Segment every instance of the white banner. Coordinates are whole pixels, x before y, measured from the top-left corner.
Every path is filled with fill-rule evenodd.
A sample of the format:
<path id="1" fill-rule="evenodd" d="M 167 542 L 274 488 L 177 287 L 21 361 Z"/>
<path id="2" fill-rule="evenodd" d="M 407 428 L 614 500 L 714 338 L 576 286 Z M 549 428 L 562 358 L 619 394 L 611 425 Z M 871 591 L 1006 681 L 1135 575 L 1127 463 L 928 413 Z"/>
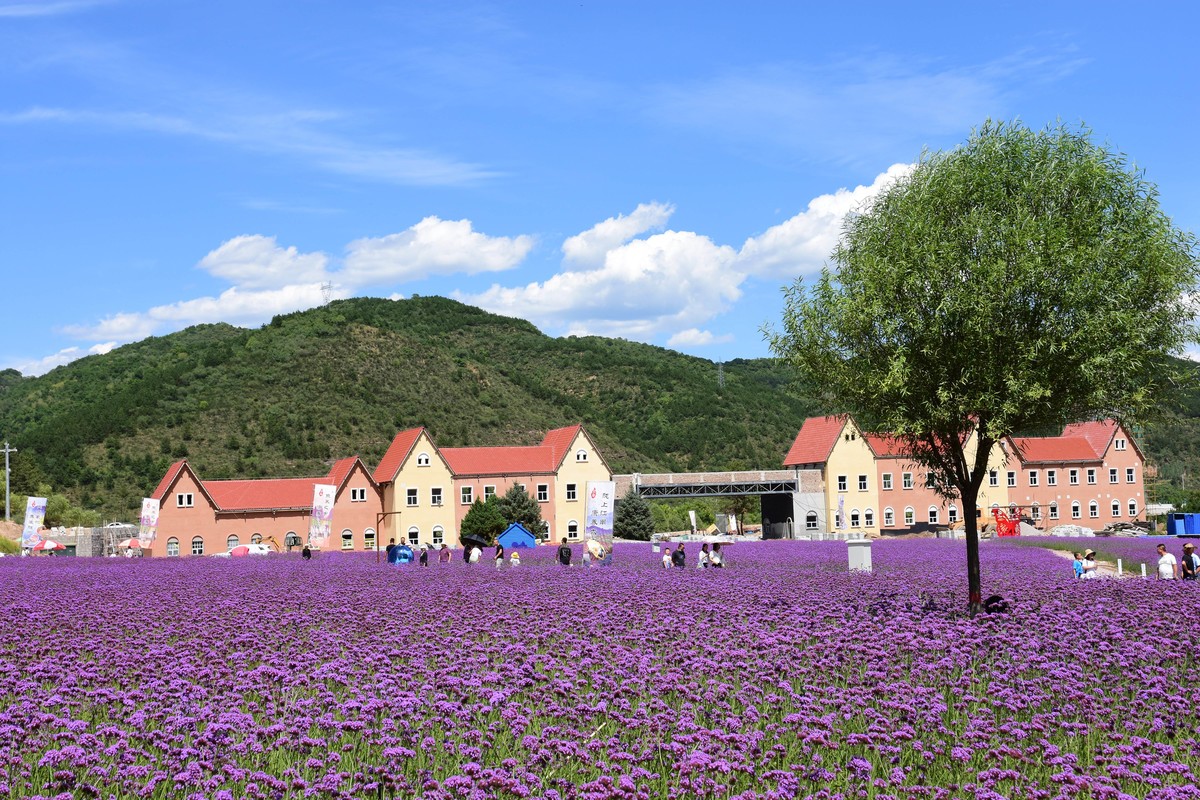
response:
<path id="1" fill-rule="evenodd" d="M 159 500 L 151 498 L 144 498 L 142 502 L 141 514 L 139 520 L 139 542 L 143 550 L 151 547 L 156 538 L 160 506 Z"/>
<path id="2" fill-rule="evenodd" d="M 34 547 L 43 540 L 40 531 L 45 518 L 47 499 L 38 497 L 28 497 L 22 536 L 22 547 L 28 549 Z"/>
<path id="3" fill-rule="evenodd" d="M 609 566 L 612 562 L 615 483 L 611 481 L 589 481 L 587 485 L 587 496 L 586 515 L 587 519 L 586 534 L 587 538 L 586 547 L 594 560 Z"/>
<path id="4" fill-rule="evenodd" d="M 309 544 L 321 548 L 325 547 L 331 534 L 333 508 L 336 492 L 336 486 L 332 485 L 314 484 L 314 496 L 310 523 L 309 538 Z"/>

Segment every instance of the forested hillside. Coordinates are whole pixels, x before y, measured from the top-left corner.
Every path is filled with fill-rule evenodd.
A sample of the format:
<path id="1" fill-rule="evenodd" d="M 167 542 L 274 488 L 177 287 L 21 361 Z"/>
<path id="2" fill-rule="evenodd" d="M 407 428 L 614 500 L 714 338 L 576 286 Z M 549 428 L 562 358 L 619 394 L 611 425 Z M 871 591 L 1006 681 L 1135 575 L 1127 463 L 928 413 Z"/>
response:
<path id="1" fill-rule="evenodd" d="M 79 505 L 100 510 L 108 518 L 130 518 L 173 459 L 186 456 L 207 479 L 325 474 L 332 459 L 357 453 L 374 467 L 397 430 L 425 424 L 441 446 L 535 444 L 548 428 L 583 422 L 616 472 L 778 467 L 805 416 L 824 410 L 783 366 L 767 359 L 731 361 L 723 365 L 649 345 L 597 337 L 550 338 L 525 321 L 497 316 L 444 298 L 420 297 L 402 301 L 355 299 L 280 317 L 254 331 L 223 325 L 199 326 L 79 360 L 35 379 L 0 371 L 0 431 L 21 451 L 13 457 L 13 494 L 33 493 L 47 484 Z M 1164 415 L 1138 437 L 1164 479 L 1150 487 L 1151 498 L 1199 506 L 1200 460 L 1200 393 L 1163 392 Z"/>
<path id="2" fill-rule="evenodd" d="M 583 422 L 616 472 L 778 466 L 800 423 L 814 406 L 780 369 L 768 360 L 729 362 L 720 371 L 712 362 L 644 344 L 596 337 L 548 338 L 528 322 L 494 315 L 444 298 L 425 297 L 399 301 L 357 298 L 278 318 L 256 331 L 222 325 L 200 326 L 80 360 L 35 379 L 0 373 L 0 427 L 20 450 L 13 462 L 13 492 L 21 495 L 48 483 L 80 504 L 127 518 L 173 460 L 186 455 L 204 477 L 323 475 L 332 459 L 357 452 L 373 467 L 398 429 L 425 424 L 441 446 L 535 444 L 548 428 Z"/>

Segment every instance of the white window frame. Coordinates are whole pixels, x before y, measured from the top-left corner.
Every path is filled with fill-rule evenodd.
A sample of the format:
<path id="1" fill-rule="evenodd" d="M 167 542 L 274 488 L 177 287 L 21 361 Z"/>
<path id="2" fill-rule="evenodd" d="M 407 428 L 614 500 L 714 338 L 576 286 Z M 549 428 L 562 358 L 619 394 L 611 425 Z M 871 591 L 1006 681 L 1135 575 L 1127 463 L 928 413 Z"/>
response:
<path id="1" fill-rule="evenodd" d="M 340 549 L 344 551 L 353 550 L 353 531 L 347 528 L 342 530 L 340 536 Z"/>
<path id="2" fill-rule="evenodd" d="M 1057 502 L 1052 502 L 1049 506 L 1049 519 L 1054 520 L 1059 519 L 1059 510 Z"/>
<path id="3" fill-rule="evenodd" d="M 1136 483 L 1136 467 L 1127 467 L 1125 470 L 1126 483 Z"/>
<path id="4" fill-rule="evenodd" d="M 429 467 L 431 464 L 431 459 L 428 453 L 423 452 L 417 455 L 416 463 L 418 467 Z"/>
<path id="5" fill-rule="evenodd" d="M 1089 518 L 1099 518 L 1099 503 L 1095 500 L 1089 501 Z"/>
<path id="6" fill-rule="evenodd" d="M 999 486 L 998 469 L 990 469 L 988 475 L 989 482 L 989 486 L 995 487 Z"/>
<path id="7" fill-rule="evenodd" d="M 190 492 L 184 493 L 176 493 L 176 506 L 179 508 L 194 508 L 194 493 Z"/>
<path id="8" fill-rule="evenodd" d="M 814 511 L 810 511 L 806 513 L 805 526 L 806 530 L 817 530 L 819 522 L 818 514 Z"/>
<path id="9" fill-rule="evenodd" d="M 419 507 L 419 488 L 406 488 L 406 507 L 409 508 Z"/>
<path id="10" fill-rule="evenodd" d="M 240 537 L 236 534 L 231 534 L 227 536 L 226 542 L 227 550 L 230 550 L 236 547 L 240 546 Z"/>
<path id="11" fill-rule="evenodd" d="M 460 504 L 465 505 L 472 505 L 474 496 L 472 486 L 462 486 L 460 492 Z"/>
<path id="12" fill-rule="evenodd" d="M 1039 470 L 1027 470 L 1028 484 L 1031 487 L 1037 487 L 1039 484 Z"/>
<path id="13" fill-rule="evenodd" d="M 366 528 L 364 531 L 364 550 L 373 551 L 377 549 L 376 531 L 372 528 Z"/>
<path id="14" fill-rule="evenodd" d="M 565 491 L 566 495 L 565 499 L 569 502 L 577 501 L 577 484 L 573 483 L 567 483 Z"/>
<path id="15" fill-rule="evenodd" d="M 902 472 L 902 488 L 905 490 L 909 490 L 913 489 L 913 474 L 910 472 Z"/>
<path id="16" fill-rule="evenodd" d="M 1081 508 L 1081 504 L 1077 501 L 1073 501 L 1071 507 L 1071 519 L 1078 519 L 1082 518 Z"/>
<path id="17" fill-rule="evenodd" d="M 410 526 L 407 532 L 407 543 L 414 548 L 420 545 L 420 531 L 418 527 L 414 525 L 415 526 Z"/>
<path id="18" fill-rule="evenodd" d="M 1128 502 L 1128 506 L 1129 516 L 1131 519 L 1136 518 L 1139 512 L 1138 504 L 1136 499 L 1130 499 Z"/>
<path id="19" fill-rule="evenodd" d="M 483 490 L 483 498 L 485 502 L 491 497 L 496 494 L 496 485 L 484 485 Z"/>
<path id="20" fill-rule="evenodd" d="M 178 557 L 180 554 L 180 545 L 178 537 L 170 537 L 166 543 L 166 555 L 169 557 Z"/>
<path id="21" fill-rule="evenodd" d="M 875 521 L 873 509 L 867 508 L 864 512 L 863 519 L 865 528 L 875 528 Z"/>
<path id="22" fill-rule="evenodd" d="M 549 484 L 537 484 L 537 502 L 544 503 L 549 501 Z"/>
<path id="23" fill-rule="evenodd" d="M 892 490 L 893 486 L 893 477 L 892 473 L 888 472 L 886 473 L 882 473 L 881 480 L 881 488 L 884 490 Z"/>
<path id="24" fill-rule="evenodd" d="M 567 533 L 568 539 L 578 539 L 579 531 L 578 522 L 573 519 L 568 521 L 567 528 Z"/>
<path id="25" fill-rule="evenodd" d="M 886 507 L 884 510 L 884 527 L 894 527 L 895 523 L 895 517 L 894 510 L 890 507 Z"/>
<path id="26" fill-rule="evenodd" d="M 192 538 L 191 547 L 191 555 L 203 555 L 206 547 L 202 536 L 196 536 Z"/>
<path id="27" fill-rule="evenodd" d="M 439 546 L 444 543 L 444 528 L 440 525 L 435 525 L 432 530 L 432 535 L 431 540 L 434 545 Z"/>
<path id="28" fill-rule="evenodd" d="M 1109 468 L 1109 483 L 1114 484 L 1119 483 L 1119 470 L 1116 468 Z"/>
<path id="29" fill-rule="evenodd" d="M 1039 504 L 1035 503 L 1031 505 L 1030 513 L 1031 519 L 1036 520 L 1041 520 L 1041 509 Z"/>
<path id="30" fill-rule="evenodd" d="M 1095 468 L 1089 468 L 1086 470 L 1087 484 L 1090 485 L 1095 485 L 1097 482 L 1097 474 Z"/>
<path id="31" fill-rule="evenodd" d="M 904 520 L 906 526 L 911 526 L 915 524 L 915 509 L 912 507 L 906 507 L 904 511 Z"/>
<path id="32" fill-rule="evenodd" d="M 588 454 L 586 450 L 581 449 L 576 452 L 576 463 L 584 463 L 588 461 Z"/>
<path id="33" fill-rule="evenodd" d="M 850 513 L 850 527 L 856 529 L 861 527 L 861 514 L 857 508 L 853 508 Z"/>
<path id="34" fill-rule="evenodd" d="M 1111 516 L 1115 518 L 1121 517 L 1122 513 L 1122 504 L 1118 499 L 1114 499 L 1111 501 L 1110 508 Z"/>
<path id="35" fill-rule="evenodd" d="M 860 474 L 858 477 L 858 491 L 863 492 L 868 491 L 868 476 L 864 474 Z"/>
<path id="36" fill-rule="evenodd" d="M 1126 440 L 1123 438 L 1118 438 L 1114 440 L 1114 449 L 1118 451 L 1124 451 L 1126 448 Z"/>
<path id="37" fill-rule="evenodd" d="M 953 524 L 958 522 L 958 510 L 956 504 L 950 504 L 947 509 L 948 513 L 948 523 Z"/>
<path id="38" fill-rule="evenodd" d="M 431 487 L 430 492 L 430 502 L 432 506 L 439 507 L 443 505 L 443 494 L 442 487 Z"/>
<path id="39" fill-rule="evenodd" d="M 1046 486 L 1057 486 L 1057 470 L 1052 469 L 1048 469 L 1046 473 Z"/>
<path id="40" fill-rule="evenodd" d="M 1017 475 L 1016 471 L 1007 471 L 1007 488 L 1015 488 L 1017 485 Z"/>
<path id="41" fill-rule="evenodd" d="M 836 479 L 837 481 L 837 492 L 844 492 L 848 491 L 848 475 L 838 475 Z"/>
<path id="42" fill-rule="evenodd" d="M 928 524 L 940 524 L 939 521 L 940 515 L 938 506 L 930 505 L 928 509 Z"/>
<path id="43" fill-rule="evenodd" d="M 366 487 L 351 487 L 350 494 L 351 502 L 366 502 Z"/>

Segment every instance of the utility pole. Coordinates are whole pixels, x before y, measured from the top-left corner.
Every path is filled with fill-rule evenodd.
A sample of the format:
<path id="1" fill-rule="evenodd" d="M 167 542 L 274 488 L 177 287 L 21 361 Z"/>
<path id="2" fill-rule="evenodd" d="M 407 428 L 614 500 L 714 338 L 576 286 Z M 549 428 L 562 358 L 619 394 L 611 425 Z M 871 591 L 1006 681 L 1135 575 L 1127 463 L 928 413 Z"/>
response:
<path id="1" fill-rule="evenodd" d="M 5 522 L 11 521 L 10 506 L 10 476 L 9 457 L 10 453 L 15 453 L 19 451 L 15 448 L 10 448 L 9 444 L 6 439 L 4 444 L 5 468 Z"/>

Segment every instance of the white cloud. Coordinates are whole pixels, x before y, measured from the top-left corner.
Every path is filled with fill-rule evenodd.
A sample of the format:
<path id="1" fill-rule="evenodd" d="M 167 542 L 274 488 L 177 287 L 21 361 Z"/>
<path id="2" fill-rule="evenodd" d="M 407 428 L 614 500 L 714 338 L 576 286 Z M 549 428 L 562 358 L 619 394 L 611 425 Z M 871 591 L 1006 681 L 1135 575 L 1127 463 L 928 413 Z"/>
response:
<path id="1" fill-rule="evenodd" d="M 57 367 L 74 361 L 85 356 L 108 353 L 116 346 L 117 342 L 106 342 L 89 347 L 85 352 L 82 348 L 75 346 L 65 348 L 51 355 L 38 359 L 15 363 L 7 366 L 15 369 L 25 376 L 36 376 L 41 375 Z"/>
<path id="2" fill-rule="evenodd" d="M 115 314 L 102 320 L 94 326 L 71 326 L 64 329 L 66 333 L 83 339 L 108 339 L 120 342 L 134 341 L 155 334 L 177 330 L 194 324 L 224 322 L 237 325 L 253 325 L 265 323 L 274 315 L 312 308 L 324 303 L 324 295 L 320 284 L 301 284 L 266 290 L 249 291 L 233 287 L 215 297 L 205 297 L 154 307 L 145 312 Z M 335 290 L 332 296 L 338 298 L 347 296 L 344 292 Z"/>
<path id="3" fill-rule="evenodd" d="M 690 347 L 703 346 L 729 342 L 733 340 L 733 335 L 727 334 L 718 336 L 707 330 L 700 330 L 696 328 L 691 328 L 677 332 L 667 340 L 667 347 Z"/>
<path id="4" fill-rule="evenodd" d="M 814 273 L 821 269 L 839 240 L 845 215 L 858 209 L 895 181 L 911 173 L 914 168 L 913 164 L 896 164 L 880 175 L 868 186 L 859 186 L 851 190 L 842 188 L 833 193 L 816 197 L 808 205 L 806 210 L 746 241 L 739 254 L 739 267 L 749 273 L 772 278 L 793 278 Z"/>
<path id="5" fill-rule="evenodd" d="M 454 293 L 457 298 L 495 312 L 523 318 L 574 334 L 600 334 L 642 339 L 708 319 L 724 311 L 740 297 L 739 285 L 745 277 L 733 268 L 736 252 L 696 233 L 669 231 L 643 239 L 635 240 L 607 252 L 602 266 L 594 270 L 564 271 L 545 281 L 511 289 L 495 285 L 479 294 Z"/>
<path id="6" fill-rule="evenodd" d="M 359 286 L 422 279 L 430 276 L 458 273 L 473 274 L 511 269 L 523 261 L 534 245 L 534 238 L 526 235 L 511 237 L 493 237 L 474 231 L 469 220 L 449 221 L 430 215 L 403 232 L 380 237 L 358 239 L 348 244 L 344 270 L 337 276 L 345 284 Z"/>
<path id="7" fill-rule="evenodd" d="M 204 257 L 197 266 L 212 274 L 225 279 L 236 286 L 247 289 L 277 288 L 294 284 L 319 283 L 328 279 L 326 268 L 329 259 L 322 253 L 300 254 L 295 247 L 282 248 L 276 242 L 276 238 L 258 235 L 244 235 L 230 239 Z"/>
<path id="8" fill-rule="evenodd" d="M 606 254 L 611 250 L 650 230 L 661 230 L 676 208 L 671 204 L 649 203 L 640 205 L 629 215 L 619 215 L 599 223 L 589 230 L 566 239 L 561 247 L 565 260 L 586 265 L 596 265 L 602 263 Z"/>

